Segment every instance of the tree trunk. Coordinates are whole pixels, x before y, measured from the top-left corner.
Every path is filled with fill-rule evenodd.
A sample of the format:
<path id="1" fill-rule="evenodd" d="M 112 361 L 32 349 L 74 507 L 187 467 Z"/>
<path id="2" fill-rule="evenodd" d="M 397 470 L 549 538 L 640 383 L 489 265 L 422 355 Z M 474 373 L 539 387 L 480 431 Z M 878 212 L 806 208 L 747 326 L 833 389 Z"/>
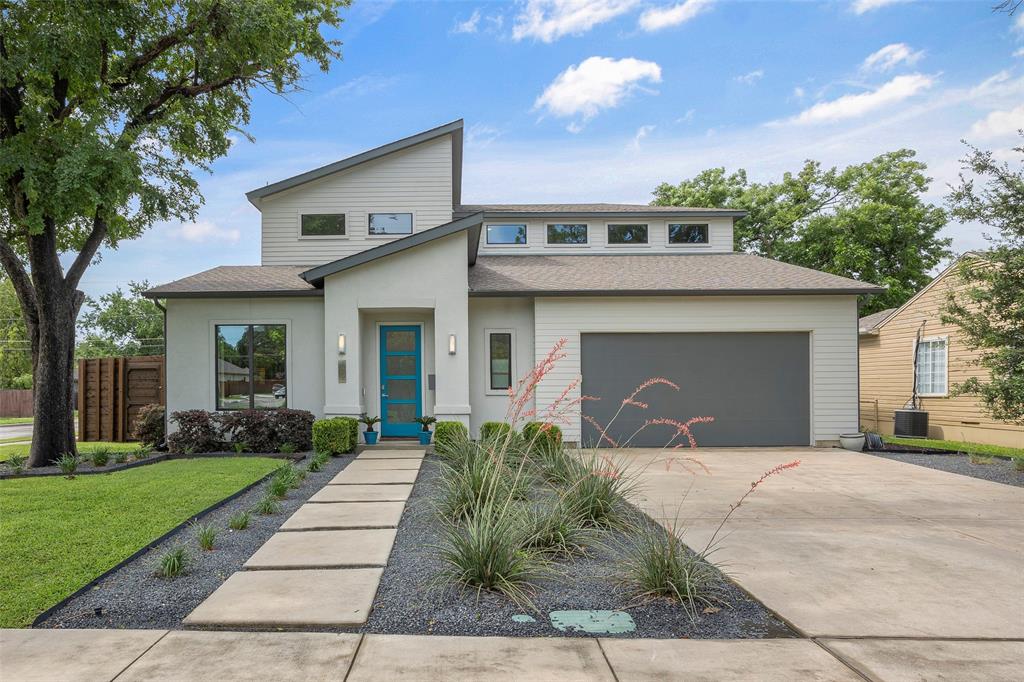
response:
<path id="1" fill-rule="evenodd" d="M 33 333 L 34 360 L 33 435 L 28 467 L 48 466 L 65 453 L 77 454 L 73 413 L 76 397 L 73 390 L 75 331 L 75 323 L 83 295 L 76 291 L 67 295 L 51 299 L 49 308 L 40 310 L 39 323 Z"/>

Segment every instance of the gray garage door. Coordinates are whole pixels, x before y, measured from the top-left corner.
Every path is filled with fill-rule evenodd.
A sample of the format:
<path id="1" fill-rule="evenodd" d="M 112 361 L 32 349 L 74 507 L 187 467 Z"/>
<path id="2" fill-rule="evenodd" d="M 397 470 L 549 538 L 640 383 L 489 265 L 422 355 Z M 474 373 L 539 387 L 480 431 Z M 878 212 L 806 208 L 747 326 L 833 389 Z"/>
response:
<path id="1" fill-rule="evenodd" d="M 636 398 L 650 405 L 648 409 L 626 405 L 608 432 L 619 443 L 635 432 L 648 418 L 667 417 L 684 422 L 694 416 L 713 416 L 714 423 L 694 425 L 693 432 L 700 446 L 763 446 L 806 445 L 810 442 L 809 337 L 807 333 L 618 333 L 582 335 L 582 394 L 601 399 L 583 402 L 583 412 L 604 426 L 634 388 L 651 377 L 663 377 L 681 386 L 679 392 L 661 384 L 650 387 Z M 649 426 L 633 438 L 632 445 L 641 447 L 662 447 L 676 431 L 670 425 Z M 583 445 L 590 446 L 597 442 L 599 429 L 583 419 Z"/>

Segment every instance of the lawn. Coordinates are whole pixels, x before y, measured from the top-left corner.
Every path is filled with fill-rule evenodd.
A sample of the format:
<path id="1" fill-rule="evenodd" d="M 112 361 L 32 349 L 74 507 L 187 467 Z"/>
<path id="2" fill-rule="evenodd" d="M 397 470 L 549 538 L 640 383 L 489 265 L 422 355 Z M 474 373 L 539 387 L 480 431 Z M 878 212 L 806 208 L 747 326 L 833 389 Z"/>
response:
<path id="1" fill-rule="evenodd" d="M 62 477 L 25 478 L 0 481 L 0 627 L 28 627 L 36 616 L 139 549 L 197 513 L 278 468 L 281 462 L 266 458 L 213 458 L 169 461 L 110 474 L 81 476 L 69 480 Z"/>
<path id="2" fill-rule="evenodd" d="M 1024 448 L 1017 448 L 1006 446 L 973 443 L 960 441 L 896 437 L 892 436 L 882 436 L 885 443 L 926 448 L 947 449 L 947 450 L 992 456 L 1001 456 L 1019 458 L 1024 457 Z"/>
<path id="3" fill-rule="evenodd" d="M 78 444 L 78 451 L 81 456 L 90 453 L 99 448 L 107 448 L 111 453 L 120 451 L 127 452 L 134 452 L 138 449 L 140 444 L 136 442 L 82 442 Z M 0 445 L 0 462 L 6 461 L 12 455 L 20 454 L 23 455 L 28 455 L 30 448 L 30 443 Z"/>
<path id="4" fill-rule="evenodd" d="M 33 421 L 33 417 L 4 417 L 0 419 L 0 426 L 31 424 Z"/>

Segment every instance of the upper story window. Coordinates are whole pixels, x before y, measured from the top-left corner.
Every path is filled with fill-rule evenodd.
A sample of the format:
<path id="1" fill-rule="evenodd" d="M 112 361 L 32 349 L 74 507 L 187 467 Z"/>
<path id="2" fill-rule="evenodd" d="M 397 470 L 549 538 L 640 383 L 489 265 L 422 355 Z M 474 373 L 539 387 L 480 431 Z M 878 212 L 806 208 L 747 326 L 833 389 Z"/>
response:
<path id="1" fill-rule="evenodd" d="M 411 234 L 413 230 L 413 217 L 412 213 L 369 213 L 369 235 L 392 235 Z"/>
<path id="2" fill-rule="evenodd" d="M 668 244 L 709 244 L 709 224 L 668 224 Z"/>
<path id="3" fill-rule="evenodd" d="M 287 335 L 286 324 L 233 324 L 215 326 L 216 360 L 216 409 L 220 410 L 285 408 L 287 404 L 286 350 Z"/>
<path id="4" fill-rule="evenodd" d="M 608 244 L 648 244 L 648 224 L 608 224 Z"/>
<path id="5" fill-rule="evenodd" d="M 917 350 L 918 355 L 917 360 L 916 387 L 917 393 L 921 395 L 943 396 L 947 394 L 947 377 L 948 371 L 947 338 L 933 338 L 920 341 Z"/>
<path id="6" fill-rule="evenodd" d="M 486 243 L 492 245 L 525 245 L 527 242 L 527 226 L 524 224 L 490 224 L 486 226 Z"/>
<path id="7" fill-rule="evenodd" d="M 554 245 L 584 245 L 588 243 L 588 226 L 585 224 L 547 224 L 546 238 L 547 244 Z"/>
<path id="8" fill-rule="evenodd" d="M 345 218 L 345 214 L 302 214 L 300 218 L 300 228 L 301 236 L 344 236 L 346 233 Z"/>

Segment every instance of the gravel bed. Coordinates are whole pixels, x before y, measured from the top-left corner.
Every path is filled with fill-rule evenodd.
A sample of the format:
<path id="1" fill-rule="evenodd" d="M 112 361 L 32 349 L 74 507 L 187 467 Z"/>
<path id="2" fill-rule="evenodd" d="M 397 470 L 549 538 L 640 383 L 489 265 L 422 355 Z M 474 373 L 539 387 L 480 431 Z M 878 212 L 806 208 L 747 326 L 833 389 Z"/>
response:
<path id="1" fill-rule="evenodd" d="M 214 550 L 207 552 L 199 548 L 192 529 L 186 526 L 164 541 L 107 576 L 91 589 L 73 598 L 35 627 L 48 628 L 151 628 L 180 629 L 182 619 L 215 590 L 233 573 L 240 570 L 245 561 L 272 536 L 289 516 L 351 461 L 353 455 L 330 459 L 320 472 L 309 473 L 300 487 L 290 492 L 288 498 L 280 502 L 282 512 L 269 516 L 253 514 L 248 528 L 239 532 L 228 529 L 228 519 L 238 512 L 249 510 L 265 495 L 268 482 L 264 482 L 203 517 L 200 522 L 213 525 L 219 529 Z M 191 560 L 186 573 L 174 579 L 157 578 L 154 573 L 163 552 L 179 544 L 186 545 Z"/>
<path id="2" fill-rule="evenodd" d="M 1015 470 L 1013 461 L 994 456 L 989 464 L 972 464 L 968 455 L 951 453 L 946 454 L 900 453 L 884 451 L 866 451 L 870 455 L 971 477 L 1024 488 L 1024 472 Z"/>
<path id="3" fill-rule="evenodd" d="M 434 549 L 440 541 L 439 525 L 432 505 L 439 478 L 439 462 L 428 456 L 405 509 L 394 546 L 379 587 L 369 621 L 361 631 L 375 633 L 486 636 L 598 636 L 555 629 L 547 619 L 550 611 L 583 609 L 627 611 L 636 623 L 635 632 L 609 636 L 636 638 L 740 638 L 793 637 L 797 635 L 759 603 L 722 576 L 722 585 L 728 605 L 715 613 L 703 615 L 694 624 L 682 607 L 663 600 L 639 604 L 615 581 L 616 557 L 610 548 L 625 536 L 609 533 L 602 543 L 607 547 L 590 551 L 592 555 L 560 563 L 558 576 L 542 581 L 532 598 L 537 612 L 521 609 L 499 595 L 440 587 L 434 578 L 442 565 Z M 536 622 L 515 622 L 513 616 L 531 615 Z"/>
<path id="4" fill-rule="evenodd" d="M 102 467 L 94 466 L 91 461 L 83 458 L 79 463 L 74 475 L 84 475 L 109 473 L 157 463 L 167 459 L 166 453 L 155 453 L 140 459 L 131 454 L 125 463 L 118 464 L 114 462 L 114 458 L 112 453 L 109 463 Z M 24 469 L 19 473 L 15 474 L 9 462 L 0 462 L 0 478 L 6 479 L 64 475 L 59 466 L 53 465 Z"/>

